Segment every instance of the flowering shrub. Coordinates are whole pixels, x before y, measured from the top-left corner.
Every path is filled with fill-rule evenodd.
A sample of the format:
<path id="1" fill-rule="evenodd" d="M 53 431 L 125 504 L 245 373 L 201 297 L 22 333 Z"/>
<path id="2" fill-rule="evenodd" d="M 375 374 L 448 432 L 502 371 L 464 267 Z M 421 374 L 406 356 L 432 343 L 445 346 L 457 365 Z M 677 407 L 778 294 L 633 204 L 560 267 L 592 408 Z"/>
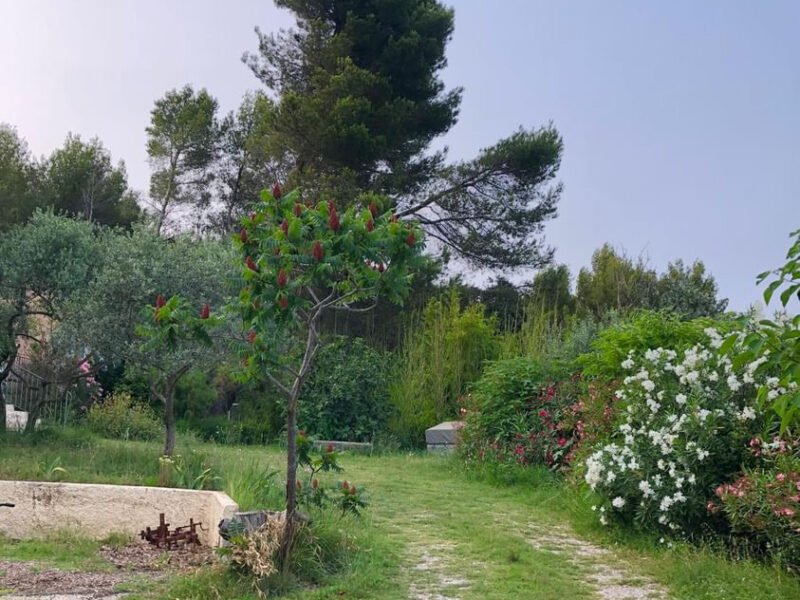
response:
<path id="1" fill-rule="evenodd" d="M 777 439 L 770 443 L 764 443 L 757 437 L 750 442 L 753 453 L 767 463 L 766 468 L 750 470 L 732 483 L 719 485 L 715 491 L 716 498 L 708 502 L 707 509 L 711 514 L 719 514 L 727 519 L 731 532 L 738 543 L 751 554 L 767 556 L 795 571 L 800 570 L 800 458 L 791 455 L 793 448 L 783 440 Z"/>
<path id="2" fill-rule="evenodd" d="M 560 374 L 532 359 L 520 358 L 498 361 L 487 367 L 472 396 L 472 405 L 467 408 L 467 424 L 462 431 L 461 454 L 469 460 L 489 460 L 506 463 L 511 462 L 523 465 L 542 464 L 555 468 L 566 466 L 571 461 L 581 423 L 574 413 L 579 382 L 577 377 L 562 376 L 559 382 L 553 381 Z"/>
<path id="3" fill-rule="evenodd" d="M 767 305 L 778 291 L 783 313 L 773 320 L 763 320 L 751 325 L 746 336 L 731 336 L 723 345 L 723 349 L 735 354 L 734 362 L 760 362 L 759 371 L 775 377 L 763 381 L 758 391 L 759 402 L 771 408 L 781 421 L 781 433 L 797 429 L 800 424 L 800 330 L 800 315 L 789 318 L 785 311 L 790 300 L 800 301 L 800 229 L 791 233 L 794 240 L 787 254 L 787 262 L 780 268 L 762 273 L 757 278 L 760 284 L 769 277 L 773 278 L 762 295 Z M 776 385 L 766 385 L 771 380 Z"/>
<path id="4" fill-rule="evenodd" d="M 610 515 L 648 526 L 689 534 L 708 517 L 706 503 L 718 484 L 732 481 L 751 457 L 748 451 L 748 442 L 762 427 L 762 411 L 757 407 L 754 374 L 760 365 L 758 361 L 735 368 L 728 357 L 717 352 L 723 340 L 715 329 L 706 328 L 707 344 L 697 344 L 682 352 L 660 348 L 648 350 L 641 356 L 631 353 L 621 365 L 629 373 L 616 393 L 625 408 L 623 420 L 607 443 L 595 451 L 586 461 L 585 481 L 604 499 L 599 509 L 601 522 L 607 523 Z"/>

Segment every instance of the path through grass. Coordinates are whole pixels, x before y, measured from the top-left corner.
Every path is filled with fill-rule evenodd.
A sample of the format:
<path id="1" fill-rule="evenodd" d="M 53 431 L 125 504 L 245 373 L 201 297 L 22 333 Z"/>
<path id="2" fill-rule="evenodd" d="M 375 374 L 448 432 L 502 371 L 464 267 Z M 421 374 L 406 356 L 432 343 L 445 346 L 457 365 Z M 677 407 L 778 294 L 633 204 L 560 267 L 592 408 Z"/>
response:
<path id="1" fill-rule="evenodd" d="M 668 550 L 651 537 L 599 529 L 584 501 L 562 482 L 546 473 L 535 474 L 524 484 L 503 487 L 472 477 L 452 458 L 412 454 L 380 456 L 343 455 L 341 462 L 347 479 L 369 490 L 371 506 L 361 520 L 346 519 L 334 523 L 360 550 L 349 555 L 342 570 L 324 578 L 312 589 L 295 590 L 286 597 L 309 599 L 357 598 L 383 600 L 477 600 L 593 598 L 623 599 L 643 598 L 775 600 L 800 597 L 799 580 L 770 568 L 750 562 L 734 563 L 712 552 L 681 545 Z M 0 444 L 0 478 L 41 478 L 47 462 L 59 456 L 70 480 L 152 484 L 157 474 L 158 445 L 82 439 L 34 445 Z M 281 469 L 284 454 L 276 448 L 234 448 L 195 444 L 194 449 L 209 455 L 222 475 L 224 486 L 249 509 L 260 495 L 244 484 L 251 474 Z M 219 570 L 206 570 L 195 575 L 174 580 L 167 590 L 145 590 L 132 598 L 254 598 L 250 591 Z M 279 501 L 276 487 L 271 497 L 275 503 Z M 10 558 L 0 546 L 0 558 Z"/>

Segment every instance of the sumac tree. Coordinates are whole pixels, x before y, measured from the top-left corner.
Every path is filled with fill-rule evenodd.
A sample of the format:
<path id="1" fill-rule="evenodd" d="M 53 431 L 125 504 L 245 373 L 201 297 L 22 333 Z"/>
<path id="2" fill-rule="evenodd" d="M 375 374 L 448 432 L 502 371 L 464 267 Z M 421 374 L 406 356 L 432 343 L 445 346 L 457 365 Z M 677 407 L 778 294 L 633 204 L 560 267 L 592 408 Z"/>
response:
<path id="1" fill-rule="evenodd" d="M 398 221 L 394 215 L 379 211 L 377 198 L 362 206 L 353 205 L 340 215 L 332 202 L 304 203 L 299 190 L 284 195 L 277 183 L 271 192 L 262 192 L 262 200 L 251 215 L 243 220 L 243 225 L 235 241 L 240 251 L 244 283 L 238 298 L 243 322 L 244 363 L 247 376 L 260 380 L 268 379 L 285 397 L 287 402 L 287 438 L 288 442 L 286 523 L 283 540 L 282 556 L 286 565 L 295 527 L 297 499 L 297 417 L 299 396 L 320 344 L 320 320 L 327 311 L 369 311 L 380 295 L 400 304 L 409 291 L 412 279 L 411 267 L 419 257 L 422 247 L 422 234 L 417 224 Z"/>

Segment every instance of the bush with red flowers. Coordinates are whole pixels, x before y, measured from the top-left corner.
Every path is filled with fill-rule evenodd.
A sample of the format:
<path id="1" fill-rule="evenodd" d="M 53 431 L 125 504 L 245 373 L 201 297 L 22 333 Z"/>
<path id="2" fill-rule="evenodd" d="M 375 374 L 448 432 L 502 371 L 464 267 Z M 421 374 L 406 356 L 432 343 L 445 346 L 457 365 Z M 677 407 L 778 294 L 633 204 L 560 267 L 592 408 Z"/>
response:
<path id="1" fill-rule="evenodd" d="M 795 572 L 800 572 L 800 458 L 794 453 L 796 449 L 784 440 L 776 439 L 768 443 L 756 438 L 750 444 L 752 452 L 764 462 L 764 467 L 747 471 L 738 479 L 732 483 L 720 485 L 715 490 L 716 499 L 708 502 L 707 509 L 710 514 L 724 517 L 729 524 L 733 544 L 749 554 L 767 557 Z"/>
<path id="2" fill-rule="evenodd" d="M 569 465 L 579 436 L 573 408 L 576 403 L 579 380 L 553 367 L 546 367 L 536 360 L 524 358 L 497 361 L 489 365 L 470 397 L 470 405 L 466 407 L 466 425 L 462 433 L 461 454 L 469 460 L 488 461 L 526 465 L 540 464 L 556 469 Z"/>

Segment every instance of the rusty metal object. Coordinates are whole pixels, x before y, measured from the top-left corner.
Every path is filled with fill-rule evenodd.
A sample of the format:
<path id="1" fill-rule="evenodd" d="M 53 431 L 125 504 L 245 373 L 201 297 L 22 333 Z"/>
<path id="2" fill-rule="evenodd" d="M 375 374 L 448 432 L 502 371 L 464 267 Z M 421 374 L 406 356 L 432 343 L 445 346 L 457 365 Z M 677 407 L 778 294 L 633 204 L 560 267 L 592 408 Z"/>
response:
<path id="1" fill-rule="evenodd" d="M 159 518 L 159 524 L 157 528 L 153 529 L 148 527 L 140 533 L 140 537 L 159 548 L 164 547 L 168 550 L 176 548 L 181 544 L 186 545 L 192 544 L 196 545 L 200 545 L 197 529 L 202 528 L 200 523 L 195 523 L 193 519 L 190 519 L 189 525 L 175 528 L 172 532 L 169 528 L 170 523 L 166 523 L 164 513 L 160 513 Z"/>

